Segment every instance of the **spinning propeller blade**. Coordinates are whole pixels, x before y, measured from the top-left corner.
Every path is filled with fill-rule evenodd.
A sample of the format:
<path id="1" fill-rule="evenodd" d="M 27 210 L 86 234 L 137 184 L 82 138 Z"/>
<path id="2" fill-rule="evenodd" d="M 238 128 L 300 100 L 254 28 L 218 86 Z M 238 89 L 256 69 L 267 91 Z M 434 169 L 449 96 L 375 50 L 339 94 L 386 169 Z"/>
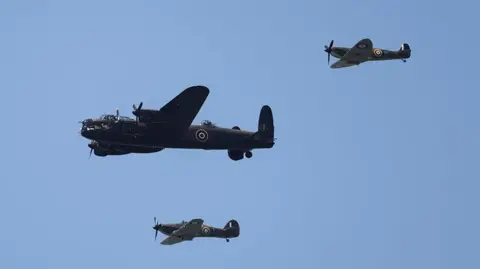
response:
<path id="1" fill-rule="evenodd" d="M 158 231 L 157 226 L 158 228 L 158 223 L 156 217 L 154 217 L 154 224 L 153 228 L 155 231 L 155 242 L 158 234 Z"/>
<path id="2" fill-rule="evenodd" d="M 89 156 L 89 160 L 91 156 L 94 149 L 92 148 L 91 148 Z"/>
<path id="3" fill-rule="evenodd" d="M 143 106 L 143 102 L 140 102 L 138 109 L 134 103 L 133 105 L 133 109 L 136 111 L 141 110 L 142 106 Z"/>
<path id="4" fill-rule="evenodd" d="M 324 51 L 328 53 L 328 65 L 330 61 L 330 56 L 331 54 L 334 41 L 333 39 L 330 43 L 331 44 L 327 47 L 325 44 L 325 49 Z"/>
<path id="5" fill-rule="evenodd" d="M 133 104 L 133 108 L 132 115 L 133 113 L 136 117 L 136 121 L 140 120 L 138 119 L 138 115 L 137 112 L 140 111 L 143 105 L 143 102 L 140 102 L 139 107 L 138 105 L 138 109 L 135 104 Z"/>

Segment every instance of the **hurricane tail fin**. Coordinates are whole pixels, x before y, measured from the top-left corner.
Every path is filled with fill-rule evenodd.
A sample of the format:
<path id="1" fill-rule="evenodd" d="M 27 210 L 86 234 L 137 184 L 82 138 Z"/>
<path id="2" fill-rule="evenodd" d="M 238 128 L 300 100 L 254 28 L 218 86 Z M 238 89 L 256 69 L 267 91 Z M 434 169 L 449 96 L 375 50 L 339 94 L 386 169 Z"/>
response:
<path id="1" fill-rule="evenodd" d="M 229 221 L 228 221 L 224 227 L 224 229 L 231 235 L 228 237 L 235 237 L 239 236 L 240 232 L 240 227 L 238 221 L 237 221 L 233 219 Z"/>

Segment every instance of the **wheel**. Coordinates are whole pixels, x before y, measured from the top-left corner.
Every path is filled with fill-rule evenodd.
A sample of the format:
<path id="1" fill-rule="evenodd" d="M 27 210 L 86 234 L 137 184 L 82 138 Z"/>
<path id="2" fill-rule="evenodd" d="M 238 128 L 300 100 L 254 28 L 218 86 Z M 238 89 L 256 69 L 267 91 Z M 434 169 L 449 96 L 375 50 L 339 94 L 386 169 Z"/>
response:
<path id="1" fill-rule="evenodd" d="M 254 154 L 250 151 L 246 151 L 245 153 L 245 157 L 247 158 L 251 158 L 253 155 Z"/>
<path id="2" fill-rule="evenodd" d="M 230 242 L 230 240 L 228 239 L 226 239 L 226 242 Z"/>

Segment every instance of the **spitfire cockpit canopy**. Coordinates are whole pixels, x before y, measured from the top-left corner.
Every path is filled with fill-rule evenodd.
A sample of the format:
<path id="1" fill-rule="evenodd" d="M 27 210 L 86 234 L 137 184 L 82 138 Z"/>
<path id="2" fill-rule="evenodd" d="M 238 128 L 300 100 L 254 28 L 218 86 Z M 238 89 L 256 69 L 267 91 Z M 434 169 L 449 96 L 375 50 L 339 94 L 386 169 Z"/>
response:
<path id="1" fill-rule="evenodd" d="M 202 126 L 216 127 L 216 125 L 209 120 L 203 120 L 201 123 Z"/>
<path id="2" fill-rule="evenodd" d="M 117 119 L 115 115 L 111 114 L 102 114 L 98 119 L 98 120 L 102 120 L 115 121 Z M 129 117 L 125 116 L 119 116 L 120 121 L 121 120 L 128 121 L 133 121 L 133 119 Z"/>

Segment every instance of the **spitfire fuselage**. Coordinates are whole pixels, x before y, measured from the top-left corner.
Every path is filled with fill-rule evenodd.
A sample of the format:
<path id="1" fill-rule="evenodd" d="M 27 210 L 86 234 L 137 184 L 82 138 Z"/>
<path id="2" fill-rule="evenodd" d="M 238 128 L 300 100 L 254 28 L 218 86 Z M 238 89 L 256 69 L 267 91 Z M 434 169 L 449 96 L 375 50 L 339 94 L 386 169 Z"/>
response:
<path id="1" fill-rule="evenodd" d="M 238 236 L 238 231 L 233 229 L 228 230 L 204 225 L 201 230 L 201 231 L 191 236 L 196 237 L 208 237 L 229 238 L 233 238 Z M 182 225 L 183 224 L 164 224 L 159 226 L 155 228 L 163 234 L 169 236 L 173 235 Z"/>
<path id="2" fill-rule="evenodd" d="M 368 61 L 389 60 L 408 59 L 410 56 L 408 52 L 406 51 L 394 51 L 390 50 L 378 49 L 374 48 L 376 49 L 372 49 L 371 55 L 368 57 Z M 332 50 L 331 55 L 336 58 L 341 58 L 352 48 L 342 47 L 333 47 Z"/>

